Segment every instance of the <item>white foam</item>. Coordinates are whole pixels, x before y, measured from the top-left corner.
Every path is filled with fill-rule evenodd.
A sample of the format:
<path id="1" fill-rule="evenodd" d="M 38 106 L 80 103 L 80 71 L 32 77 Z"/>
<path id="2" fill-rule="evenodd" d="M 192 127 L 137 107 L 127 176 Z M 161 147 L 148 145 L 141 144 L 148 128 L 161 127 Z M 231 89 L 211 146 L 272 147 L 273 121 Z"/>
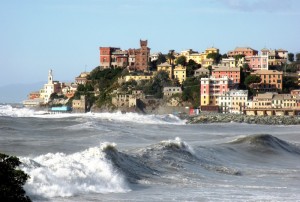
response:
<path id="1" fill-rule="evenodd" d="M 180 148 L 189 152 L 192 154 L 196 154 L 195 153 L 193 149 L 190 145 L 185 142 L 180 139 L 182 138 L 177 137 L 173 140 L 169 140 L 161 141 L 162 144 L 167 145 L 172 145 L 170 144 L 176 145 Z"/>
<path id="2" fill-rule="evenodd" d="M 66 197 L 80 194 L 95 193 L 108 193 L 112 192 L 117 193 L 122 193 L 130 191 L 127 183 L 124 177 L 112 166 L 111 162 L 105 159 L 105 155 L 100 148 L 91 148 L 87 150 L 69 155 L 61 153 L 50 153 L 36 157 L 32 159 L 25 157 L 20 158 L 23 163 L 22 169 L 31 176 L 24 187 L 26 191 L 29 195 L 35 195 L 48 198 L 55 197 Z"/>
<path id="3" fill-rule="evenodd" d="M 139 124 L 171 124 L 182 125 L 187 122 L 178 118 L 178 117 L 171 114 L 163 115 L 144 115 L 136 113 L 126 113 L 124 114 L 120 112 L 110 113 L 87 113 L 83 114 L 75 113 L 50 114 L 47 114 L 47 111 L 37 111 L 27 108 L 15 108 L 10 105 L 0 105 L 0 116 L 20 117 L 24 117 L 47 118 L 58 118 L 77 117 L 81 117 L 97 119 L 105 120 L 109 121 L 128 122 L 133 122 Z"/>

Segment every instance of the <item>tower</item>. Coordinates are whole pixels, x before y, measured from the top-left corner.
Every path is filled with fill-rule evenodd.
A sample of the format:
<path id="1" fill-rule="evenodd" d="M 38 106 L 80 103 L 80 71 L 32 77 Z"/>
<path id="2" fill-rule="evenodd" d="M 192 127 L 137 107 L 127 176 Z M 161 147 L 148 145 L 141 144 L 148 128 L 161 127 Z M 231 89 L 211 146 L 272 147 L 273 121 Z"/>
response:
<path id="1" fill-rule="evenodd" d="M 53 78 L 52 69 L 50 69 L 48 73 L 48 84 L 53 84 Z"/>

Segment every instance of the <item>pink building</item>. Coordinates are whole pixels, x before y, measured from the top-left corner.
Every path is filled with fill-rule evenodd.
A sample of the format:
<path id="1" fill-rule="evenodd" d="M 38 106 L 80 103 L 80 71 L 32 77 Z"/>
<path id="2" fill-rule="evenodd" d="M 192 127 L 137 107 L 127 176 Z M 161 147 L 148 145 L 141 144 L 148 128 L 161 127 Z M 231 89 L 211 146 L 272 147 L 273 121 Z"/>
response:
<path id="1" fill-rule="evenodd" d="M 200 105 L 203 106 L 217 106 L 218 104 L 218 97 L 224 94 L 230 90 L 229 85 L 229 81 L 230 81 L 228 77 L 216 78 L 212 76 L 213 77 L 207 78 L 201 78 L 200 93 Z"/>
<path id="2" fill-rule="evenodd" d="M 240 83 L 240 68 L 239 68 L 221 67 L 215 66 L 212 72 L 212 76 L 216 78 L 228 77 L 229 79 L 229 86 L 231 87 L 238 86 Z"/>

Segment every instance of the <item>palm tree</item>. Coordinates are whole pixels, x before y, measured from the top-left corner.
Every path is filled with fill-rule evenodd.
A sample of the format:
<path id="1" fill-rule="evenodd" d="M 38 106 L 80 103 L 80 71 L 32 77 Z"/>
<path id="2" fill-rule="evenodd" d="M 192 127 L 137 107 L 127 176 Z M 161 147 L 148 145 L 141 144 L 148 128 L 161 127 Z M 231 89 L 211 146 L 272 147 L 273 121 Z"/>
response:
<path id="1" fill-rule="evenodd" d="M 173 62 L 175 58 L 174 53 L 176 52 L 173 50 L 169 50 L 169 52 L 166 57 L 167 57 L 168 61 L 169 59 L 169 64 L 173 64 Z"/>

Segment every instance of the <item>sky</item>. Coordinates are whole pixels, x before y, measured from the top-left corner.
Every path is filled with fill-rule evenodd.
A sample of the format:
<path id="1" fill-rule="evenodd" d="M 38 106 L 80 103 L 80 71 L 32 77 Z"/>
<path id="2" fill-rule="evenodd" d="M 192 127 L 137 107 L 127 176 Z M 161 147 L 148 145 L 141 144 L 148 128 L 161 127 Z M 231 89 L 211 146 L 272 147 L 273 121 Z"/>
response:
<path id="1" fill-rule="evenodd" d="M 90 71 L 99 65 L 99 46 L 106 46 L 119 47 L 123 49 L 134 48 L 139 48 L 139 39 L 148 40 L 148 45 L 151 49 L 151 53 L 156 52 L 166 53 L 172 49 L 178 52 L 187 49 L 193 49 L 200 52 L 212 46 L 220 49 L 222 54 L 237 47 L 246 46 L 259 50 L 265 47 L 275 49 L 283 48 L 293 53 L 300 52 L 300 43 L 299 39 L 300 33 L 299 21 L 300 17 L 300 0 L 294 0 L 147 0 L 0 0 L 0 87 L 19 84 L 24 85 L 41 82 L 46 83 L 49 68 L 53 70 L 54 79 L 67 82 L 71 81 L 83 71 Z M 31 89 L 35 91 L 40 89 Z"/>

